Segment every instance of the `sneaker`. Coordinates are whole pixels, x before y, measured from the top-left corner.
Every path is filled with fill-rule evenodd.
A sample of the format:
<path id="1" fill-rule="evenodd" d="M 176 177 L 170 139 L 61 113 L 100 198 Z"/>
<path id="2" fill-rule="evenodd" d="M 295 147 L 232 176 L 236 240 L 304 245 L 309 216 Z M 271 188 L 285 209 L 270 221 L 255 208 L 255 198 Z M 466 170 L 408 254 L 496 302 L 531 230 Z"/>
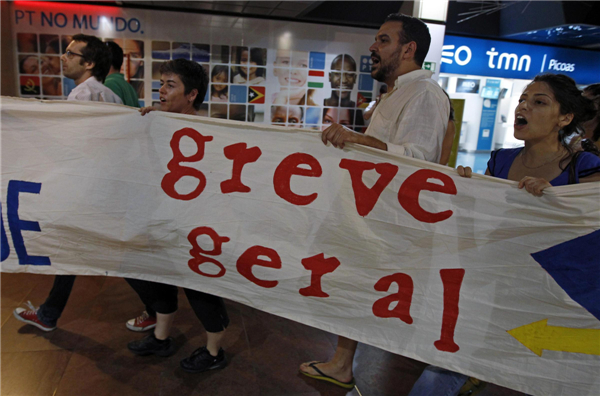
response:
<path id="1" fill-rule="evenodd" d="M 141 339 L 128 343 L 128 349 L 135 354 L 141 356 L 145 356 L 153 354 L 158 356 L 167 357 L 173 355 L 175 352 L 175 345 L 172 337 L 167 338 L 164 342 L 159 342 L 155 337 L 153 333 Z"/>
<path id="2" fill-rule="evenodd" d="M 206 347 L 202 347 L 194 351 L 191 356 L 180 361 L 180 365 L 183 370 L 193 373 L 197 373 L 215 369 L 219 369 L 223 368 L 228 364 L 223 349 L 220 348 L 217 356 L 215 357 L 210 354 Z"/>
<path id="3" fill-rule="evenodd" d="M 147 311 L 143 311 L 143 313 L 139 316 L 126 322 L 126 327 L 130 330 L 138 332 L 141 332 L 153 329 L 156 327 L 156 321 L 157 321 L 156 317 L 150 316 Z"/>
<path id="4" fill-rule="evenodd" d="M 23 322 L 34 326 L 44 331 L 49 332 L 55 330 L 57 326 L 50 326 L 40 321 L 37 315 L 37 309 L 28 300 L 27 305 L 29 309 L 21 308 L 17 308 L 12 312 L 16 319 Z"/>

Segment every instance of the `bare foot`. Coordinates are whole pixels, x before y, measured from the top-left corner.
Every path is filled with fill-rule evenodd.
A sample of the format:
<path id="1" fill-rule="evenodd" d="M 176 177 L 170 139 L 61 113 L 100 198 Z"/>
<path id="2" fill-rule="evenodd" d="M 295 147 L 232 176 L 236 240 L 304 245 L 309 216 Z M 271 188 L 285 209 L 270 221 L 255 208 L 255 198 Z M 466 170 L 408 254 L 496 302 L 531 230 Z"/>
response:
<path id="1" fill-rule="evenodd" d="M 310 362 L 302 363 L 299 368 L 302 372 L 309 374 L 317 376 L 322 375 L 313 369 L 315 368 L 309 366 L 315 362 L 315 366 L 324 374 L 337 380 L 341 382 L 348 383 L 353 380 L 353 376 L 351 367 L 346 368 L 340 367 L 332 362 L 324 362 L 312 361 Z"/>

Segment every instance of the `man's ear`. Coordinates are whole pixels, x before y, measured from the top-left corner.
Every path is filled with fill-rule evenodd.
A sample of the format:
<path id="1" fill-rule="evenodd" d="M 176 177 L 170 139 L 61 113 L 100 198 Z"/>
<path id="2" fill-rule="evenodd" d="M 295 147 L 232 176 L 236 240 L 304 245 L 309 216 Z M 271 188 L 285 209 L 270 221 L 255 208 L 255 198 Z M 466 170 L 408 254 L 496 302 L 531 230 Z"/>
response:
<path id="1" fill-rule="evenodd" d="M 91 61 L 84 61 L 85 65 L 86 63 L 85 68 L 86 70 L 90 70 L 91 71 L 95 66 L 95 62 Z"/>
<path id="2" fill-rule="evenodd" d="M 415 41 L 412 41 L 404 45 L 403 54 L 404 59 L 414 59 L 415 53 L 416 55 L 417 45 Z"/>
<path id="3" fill-rule="evenodd" d="M 198 94 L 198 90 L 196 89 L 192 89 L 189 94 L 186 95 L 188 100 L 188 102 L 193 103 L 195 100 Z"/>

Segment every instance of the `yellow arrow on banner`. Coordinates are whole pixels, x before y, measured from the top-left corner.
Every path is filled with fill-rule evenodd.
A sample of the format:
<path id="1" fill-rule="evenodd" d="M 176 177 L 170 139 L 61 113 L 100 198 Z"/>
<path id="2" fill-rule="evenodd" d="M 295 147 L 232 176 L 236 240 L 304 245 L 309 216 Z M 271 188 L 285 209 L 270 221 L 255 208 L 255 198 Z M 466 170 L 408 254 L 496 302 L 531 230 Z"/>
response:
<path id="1" fill-rule="evenodd" d="M 596 355 L 600 355 L 600 329 L 582 329 L 552 326 L 547 325 L 548 318 L 540 321 L 529 324 L 507 331 L 512 336 L 537 355 L 542 356 L 543 349 L 547 350 Z"/>

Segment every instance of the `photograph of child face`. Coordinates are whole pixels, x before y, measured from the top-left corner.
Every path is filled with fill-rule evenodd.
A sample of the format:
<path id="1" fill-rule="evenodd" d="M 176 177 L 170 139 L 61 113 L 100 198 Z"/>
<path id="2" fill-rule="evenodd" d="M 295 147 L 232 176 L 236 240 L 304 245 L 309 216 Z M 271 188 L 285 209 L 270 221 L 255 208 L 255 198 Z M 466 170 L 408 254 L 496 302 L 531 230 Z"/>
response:
<path id="1" fill-rule="evenodd" d="M 229 78 L 229 67 L 224 65 L 217 65 L 213 67 L 211 75 L 211 89 L 210 102 L 228 102 L 228 85 L 227 85 Z M 212 112 L 211 115 L 212 118 Z"/>
<path id="2" fill-rule="evenodd" d="M 38 74 L 40 69 L 39 66 L 39 60 L 37 56 L 31 55 L 19 55 L 19 72 L 22 74 Z"/>
<path id="3" fill-rule="evenodd" d="M 60 75 L 61 71 L 61 62 L 59 56 L 41 56 L 41 66 L 42 74 L 49 75 Z"/>
<path id="4" fill-rule="evenodd" d="M 235 54 L 232 62 L 241 65 L 239 66 L 234 66 L 232 82 L 236 84 L 242 84 L 247 82 L 254 85 L 263 83 L 265 80 L 266 69 L 258 66 L 264 66 L 266 61 L 266 49 L 260 48 L 255 48 L 249 49 L 246 47 L 231 47 Z"/>

